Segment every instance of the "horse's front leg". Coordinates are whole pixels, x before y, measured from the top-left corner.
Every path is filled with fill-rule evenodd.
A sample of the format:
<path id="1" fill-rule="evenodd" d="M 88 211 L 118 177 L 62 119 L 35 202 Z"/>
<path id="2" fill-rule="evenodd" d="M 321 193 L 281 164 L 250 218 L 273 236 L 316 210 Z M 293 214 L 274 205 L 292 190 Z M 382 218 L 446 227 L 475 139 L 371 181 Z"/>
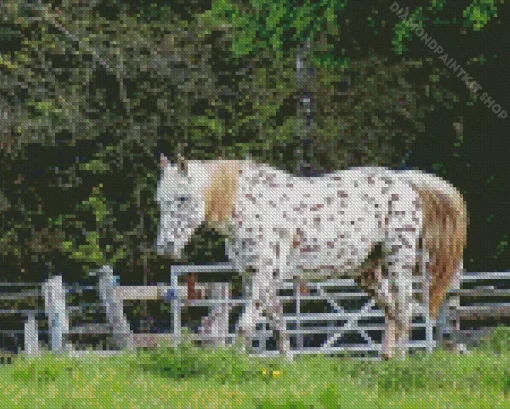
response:
<path id="1" fill-rule="evenodd" d="M 253 294 L 247 304 L 245 312 L 241 319 L 239 327 L 239 332 L 244 344 L 243 349 L 249 349 L 250 345 L 249 336 L 254 332 L 256 325 L 260 318 L 262 312 L 264 309 L 272 325 L 274 336 L 278 343 L 279 352 L 289 361 L 293 361 L 293 357 L 290 348 L 290 343 L 286 329 L 286 325 L 283 314 L 283 306 L 279 301 L 277 295 L 277 283 L 275 279 L 270 279 L 261 273 L 258 277 L 256 276 L 253 283 Z"/>
<path id="2" fill-rule="evenodd" d="M 261 269 L 262 272 L 261 277 L 265 277 L 266 291 L 261 296 L 266 313 L 273 325 L 273 332 L 274 336 L 277 341 L 280 354 L 289 361 L 293 361 L 293 355 L 290 348 L 290 343 L 283 314 L 283 307 L 278 297 L 278 287 L 281 282 L 287 275 L 289 271 L 289 264 L 292 260 L 290 235 L 288 231 L 283 229 L 272 232 L 276 233 L 276 240 L 267 242 L 263 245 Z"/>
<path id="3" fill-rule="evenodd" d="M 239 349 L 241 353 L 245 353 L 251 351 L 251 343 L 250 338 L 253 334 L 255 330 L 257 321 L 260 319 L 261 311 L 261 301 L 255 298 L 253 294 L 252 294 L 246 304 L 245 309 L 240 319 L 238 327 L 238 332 L 241 343 Z"/>
<path id="4" fill-rule="evenodd" d="M 258 245 L 260 253 L 252 281 L 252 291 L 244 313 L 241 319 L 239 327 L 241 336 L 244 340 L 245 347 L 249 347 L 247 338 L 255 329 L 256 323 L 262 311 L 266 312 L 273 325 L 275 335 L 278 340 L 280 352 L 289 359 L 291 359 L 290 349 L 290 345 L 287 339 L 285 322 L 283 318 L 283 309 L 277 297 L 277 288 L 278 284 L 284 276 L 287 266 L 288 236 L 284 230 L 277 231 L 273 230 L 276 235 L 272 240 L 264 241 Z"/>
<path id="5" fill-rule="evenodd" d="M 277 297 L 277 291 L 275 287 L 275 291 L 270 295 L 269 306 L 267 310 L 267 314 L 274 324 L 274 335 L 277 340 L 278 344 L 278 348 L 281 355 L 285 357 L 289 362 L 293 362 L 293 355 L 291 351 L 290 345 L 290 341 L 288 335 L 286 327 L 286 323 L 283 314 L 283 306 L 279 301 Z"/>
<path id="6" fill-rule="evenodd" d="M 385 312 L 385 326 L 383 342 L 381 354 L 381 359 L 387 360 L 393 357 L 394 353 L 395 345 L 395 330 L 396 324 L 394 316 Z"/>

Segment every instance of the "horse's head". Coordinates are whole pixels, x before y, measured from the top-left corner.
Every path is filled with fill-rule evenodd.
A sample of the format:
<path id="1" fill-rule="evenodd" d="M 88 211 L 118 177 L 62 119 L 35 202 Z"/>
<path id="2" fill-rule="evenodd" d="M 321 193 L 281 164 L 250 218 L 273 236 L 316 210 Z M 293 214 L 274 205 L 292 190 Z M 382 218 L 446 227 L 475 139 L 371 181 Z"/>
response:
<path id="1" fill-rule="evenodd" d="M 199 225 L 204 221 L 205 209 L 203 197 L 200 186 L 200 181 L 195 180 L 197 175 L 192 175 L 188 168 L 187 162 L 181 159 L 175 164 L 171 164 L 166 157 L 162 155 L 160 163 L 162 174 L 158 186 L 156 197 L 160 207 L 160 222 L 157 240 L 157 251 L 159 255 L 170 255 L 177 258 L 181 257 L 182 251 Z"/>

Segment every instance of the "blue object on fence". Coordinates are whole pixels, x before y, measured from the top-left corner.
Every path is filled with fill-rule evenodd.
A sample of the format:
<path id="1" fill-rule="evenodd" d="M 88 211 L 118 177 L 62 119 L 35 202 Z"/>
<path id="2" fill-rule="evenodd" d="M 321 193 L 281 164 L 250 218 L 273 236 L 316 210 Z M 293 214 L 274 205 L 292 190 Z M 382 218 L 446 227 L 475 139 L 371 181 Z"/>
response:
<path id="1" fill-rule="evenodd" d="M 178 299 L 178 293 L 176 289 L 168 289 L 165 293 L 163 298 L 165 302 L 170 302 Z"/>
<path id="2" fill-rule="evenodd" d="M 113 281 L 114 285 L 115 285 L 119 286 L 120 284 L 120 276 L 116 275 L 113 276 Z"/>

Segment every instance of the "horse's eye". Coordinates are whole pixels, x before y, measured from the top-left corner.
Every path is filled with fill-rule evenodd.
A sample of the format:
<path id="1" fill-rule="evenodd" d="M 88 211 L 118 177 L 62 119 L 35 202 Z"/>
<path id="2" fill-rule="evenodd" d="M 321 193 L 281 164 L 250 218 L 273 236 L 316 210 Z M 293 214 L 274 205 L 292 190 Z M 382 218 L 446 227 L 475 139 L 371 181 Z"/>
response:
<path id="1" fill-rule="evenodd" d="M 181 196 L 177 198 L 177 202 L 180 203 L 185 203 L 187 202 L 189 198 L 186 196 Z"/>

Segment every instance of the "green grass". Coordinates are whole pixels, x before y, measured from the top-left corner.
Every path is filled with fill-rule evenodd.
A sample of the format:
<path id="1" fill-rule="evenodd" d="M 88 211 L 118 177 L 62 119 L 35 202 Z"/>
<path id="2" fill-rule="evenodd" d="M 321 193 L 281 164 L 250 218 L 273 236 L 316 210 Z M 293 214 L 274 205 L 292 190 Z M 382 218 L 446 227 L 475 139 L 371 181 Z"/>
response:
<path id="1" fill-rule="evenodd" d="M 482 346 L 468 355 L 459 355 L 437 350 L 432 355 L 416 354 L 404 361 L 379 362 L 308 356 L 298 357 L 293 365 L 279 359 L 256 359 L 237 354 L 233 349 L 220 350 L 197 348 L 185 345 L 176 350 L 169 348 L 160 348 L 154 351 L 141 351 L 136 355 L 127 355 L 105 358 L 96 357 L 78 358 L 60 357 L 49 354 L 36 358 L 17 358 L 13 364 L 0 367 L 0 401 L 3 408 L 137 408 L 308 408 L 375 409 L 396 408 L 487 409 L 510 408 L 510 331 L 501 327 Z"/>

